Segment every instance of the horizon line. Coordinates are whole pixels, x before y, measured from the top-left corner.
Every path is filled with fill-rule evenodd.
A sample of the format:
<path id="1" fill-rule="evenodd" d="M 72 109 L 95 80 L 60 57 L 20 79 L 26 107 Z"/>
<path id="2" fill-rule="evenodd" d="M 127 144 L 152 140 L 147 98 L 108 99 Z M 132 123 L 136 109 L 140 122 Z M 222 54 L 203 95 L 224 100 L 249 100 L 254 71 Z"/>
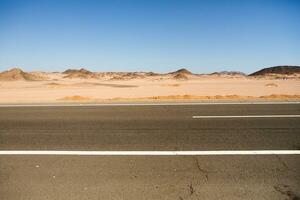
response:
<path id="1" fill-rule="evenodd" d="M 177 70 L 173 71 L 165 72 L 157 72 L 145 70 L 145 71 L 140 70 L 130 71 L 118 71 L 114 70 L 110 71 L 91 71 L 87 68 L 89 67 L 75 67 L 65 68 L 60 71 L 54 70 L 55 71 L 43 70 L 32 70 L 30 71 L 18 66 L 10 67 L 9 67 L 5 69 L 0 72 L 10 71 L 14 69 L 18 69 L 24 72 L 39 72 L 58 73 L 62 73 L 68 70 L 85 70 L 91 72 L 115 72 L 115 73 L 120 72 L 144 72 L 162 74 L 166 74 L 176 72 L 182 70 L 186 70 L 194 74 L 209 74 L 227 72 L 233 72 L 242 73 L 246 75 L 249 75 L 253 73 L 261 70 L 264 69 L 279 67 L 300 67 L 300 65 L 274 65 L 276 66 L 267 67 L 263 67 L 253 72 L 247 73 L 242 71 L 236 70 L 225 70 L 206 72 L 200 72 L 193 73 L 195 72 L 190 71 L 188 67 L 178 67 Z"/>

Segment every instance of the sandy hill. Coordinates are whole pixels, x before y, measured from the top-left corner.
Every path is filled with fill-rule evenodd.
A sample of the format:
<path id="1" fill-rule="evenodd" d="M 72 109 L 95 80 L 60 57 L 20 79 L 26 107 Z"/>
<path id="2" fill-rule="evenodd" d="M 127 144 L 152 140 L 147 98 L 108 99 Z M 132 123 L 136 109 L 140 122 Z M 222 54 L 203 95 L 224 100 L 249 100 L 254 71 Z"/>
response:
<path id="1" fill-rule="evenodd" d="M 35 73 L 31 73 L 25 72 L 18 68 L 13 68 L 13 69 L 5 71 L 1 73 L 0 74 L 0 80 L 6 81 L 23 80 L 30 81 L 41 80 L 45 80 L 46 78 L 47 77 L 41 76 Z"/>
<path id="2" fill-rule="evenodd" d="M 66 78 L 79 78 L 86 79 L 93 78 L 97 78 L 97 74 L 87 70 L 83 68 L 82 68 L 78 70 L 76 69 L 68 69 L 62 73 L 67 75 L 63 77 Z"/>
<path id="3" fill-rule="evenodd" d="M 271 67 L 262 69 L 249 75 L 250 76 L 262 76 L 272 74 L 285 75 L 300 74 L 300 66 L 274 66 L 276 67 Z"/>

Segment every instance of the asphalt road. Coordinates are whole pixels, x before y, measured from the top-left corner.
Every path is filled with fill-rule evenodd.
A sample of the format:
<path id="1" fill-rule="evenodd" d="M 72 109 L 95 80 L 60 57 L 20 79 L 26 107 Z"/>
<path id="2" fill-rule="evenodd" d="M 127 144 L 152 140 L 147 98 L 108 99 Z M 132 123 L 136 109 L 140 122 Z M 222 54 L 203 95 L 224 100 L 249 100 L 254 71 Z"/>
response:
<path id="1" fill-rule="evenodd" d="M 1 155 L 0 160 L 0 198 L 7 200 L 24 199 L 28 200 L 61 199 L 203 199 L 300 199 L 300 155 L 197 156 L 31 156 Z M 145 150 L 149 151 L 164 150 L 300 150 L 300 118 L 295 117 L 287 118 L 238 118 L 194 119 L 193 116 L 256 115 L 300 115 L 300 104 L 287 104 L 285 105 L 198 105 L 164 106 L 121 106 L 43 107 L 0 107 L 0 150 L 93 150 L 97 151 L 112 150 Z"/>

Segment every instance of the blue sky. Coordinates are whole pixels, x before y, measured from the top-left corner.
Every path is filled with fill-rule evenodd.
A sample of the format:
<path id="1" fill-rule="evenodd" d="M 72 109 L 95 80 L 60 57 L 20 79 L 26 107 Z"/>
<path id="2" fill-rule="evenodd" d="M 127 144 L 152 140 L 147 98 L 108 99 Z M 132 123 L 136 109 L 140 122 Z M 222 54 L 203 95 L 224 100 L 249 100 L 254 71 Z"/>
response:
<path id="1" fill-rule="evenodd" d="M 300 0 L 244 0 L 209 0 L 205 1 L 197 0 L 109 0 L 105 1 L 81 0 L 0 0 L 0 71 L 11 67 L 18 66 L 26 70 L 62 71 L 67 68 L 75 68 L 84 67 L 93 71 L 146 71 L 167 72 L 183 67 L 187 68 L 194 72 L 203 73 L 226 70 L 236 70 L 248 73 L 264 67 L 287 64 L 292 65 L 300 65 Z"/>

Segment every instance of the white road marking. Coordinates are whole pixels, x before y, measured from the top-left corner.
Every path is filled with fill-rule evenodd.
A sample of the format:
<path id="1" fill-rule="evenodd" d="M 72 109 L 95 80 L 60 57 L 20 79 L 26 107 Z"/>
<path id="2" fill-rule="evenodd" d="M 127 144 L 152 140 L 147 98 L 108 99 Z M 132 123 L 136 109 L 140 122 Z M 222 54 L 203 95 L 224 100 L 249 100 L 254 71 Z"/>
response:
<path id="1" fill-rule="evenodd" d="M 9 151 L 1 150 L 0 155 L 50 155 L 73 156 L 214 156 L 221 155 L 219 156 L 226 155 L 300 155 L 300 150 L 231 150 L 227 151 L 222 150 L 216 151 L 63 151 L 49 150 L 51 151 L 43 150 L 7 150 Z"/>
<path id="2" fill-rule="evenodd" d="M 296 101 L 294 102 L 192 102 L 172 103 L 96 103 L 98 104 L 88 103 L 83 104 L 81 103 L 74 103 L 58 104 L 52 103 L 54 104 L 0 104 L 0 107 L 58 107 L 71 106 L 69 107 L 78 106 L 107 106 L 166 106 L 195 105 L 254 105 L 262 105 L 269 104 L 273 105 L 290 104 L 300 104 L 300 102 Z"/>
<path id="3" fill-rule="evenodd" d="M 192 118 L 197 119 L 214 118 L 299 118 L 300 116 L 300 115 L 248 115 L 232 116 L 225 116 L 219 115 L 221 116 L 192 116 Z"/>

